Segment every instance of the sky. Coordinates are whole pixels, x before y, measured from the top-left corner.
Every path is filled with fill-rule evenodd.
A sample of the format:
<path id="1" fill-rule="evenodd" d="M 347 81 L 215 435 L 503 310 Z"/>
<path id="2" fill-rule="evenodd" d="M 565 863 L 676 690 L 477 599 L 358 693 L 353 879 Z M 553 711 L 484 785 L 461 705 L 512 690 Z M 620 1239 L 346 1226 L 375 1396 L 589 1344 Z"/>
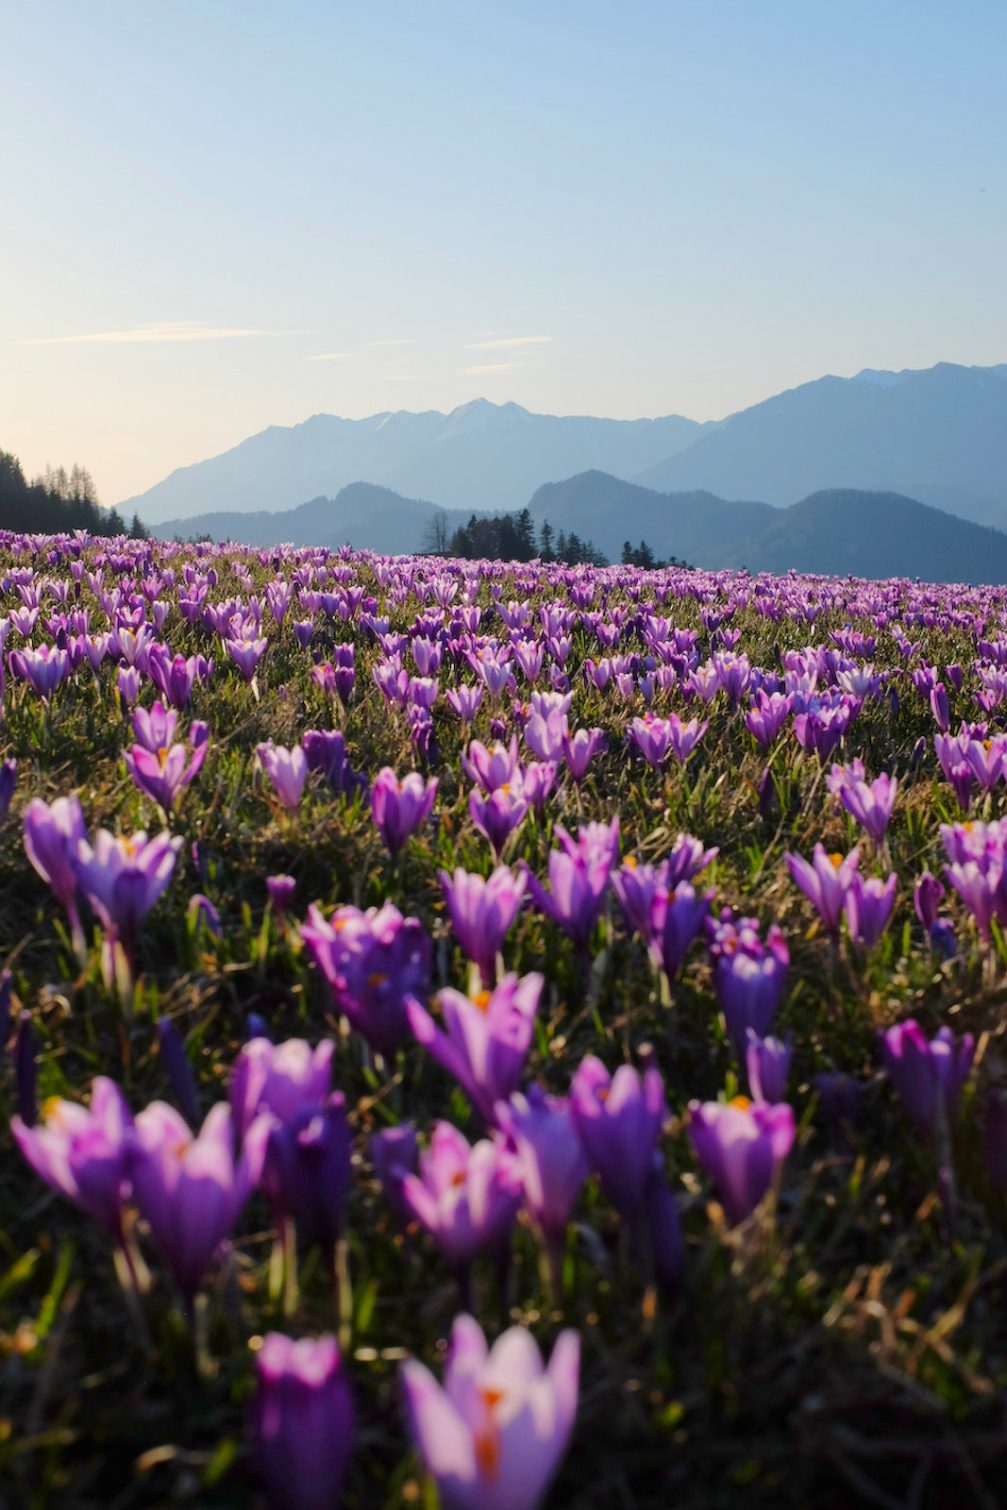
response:
<path id="1" fill-rule="evenodd" d="M 93 472 L 102 501 L 115 503 L 263 428 L 326 412 L 356 417 L 391 409 L 449 409 L 480 395 L 549 413 L 716 418 L 827 372 L 1007 361 L 1007 89 L 1007 4 L 996 0 L 535 0 L 357 0 L 85 0 L 0 0 L 0 448 L 16 451 L 28 472 L 77 460 Z"/>

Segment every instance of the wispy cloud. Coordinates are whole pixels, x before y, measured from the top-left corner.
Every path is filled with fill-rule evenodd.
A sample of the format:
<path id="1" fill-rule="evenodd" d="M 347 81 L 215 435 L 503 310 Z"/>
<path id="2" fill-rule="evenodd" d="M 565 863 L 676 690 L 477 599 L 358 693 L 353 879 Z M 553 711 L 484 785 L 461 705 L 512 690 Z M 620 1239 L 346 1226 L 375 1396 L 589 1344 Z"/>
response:
<path id="1" fill-rule="evenodd" d="M 32 345 L 117 344 L 148 344 L 216 341 L 290 334 L 295 332 L 265 330 L 252 328 L 213 326 L 194 322 L 167 322 L 150 324 L 129 329 L 40 338 L 23 344 Z"/>
<path id="2" fill-rule="evenodd" d="M 501 374 L 527 366 L 527 362 L 519 361 L 506 362 L 471 365 L 463 369 L 463 375 L 470 376 Z"/>
<path id="3" fill-rule="evenodd" d="M 490 339 L 467 344 L 465 349 L 475 351 L 518 349 L 523 347 L 548 344 L 554 341 L 555 337 L 543 335 L 524 336 Z"/>
<path id="4" fill-rule="evenodd" d="M 306 356 L 304 360 L 310 362 L 328 362 L 345 360 L 352 356 L 350 352 L 342 351 L 316 354 Z"/>

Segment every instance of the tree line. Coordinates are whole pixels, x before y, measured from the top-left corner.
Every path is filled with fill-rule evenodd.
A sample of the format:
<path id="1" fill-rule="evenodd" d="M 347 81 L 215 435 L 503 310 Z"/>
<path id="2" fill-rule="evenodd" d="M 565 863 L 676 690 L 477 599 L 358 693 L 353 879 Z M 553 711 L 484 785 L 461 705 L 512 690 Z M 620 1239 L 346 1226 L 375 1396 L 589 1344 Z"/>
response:
<path id="1" fill-rule="evenodd" d="M 59 533 L 81 530 L 107 537 L 129 534 L 131 538 L 147 538 L 148 533 L 136 513 L 129 530 L 117 510 L 102 508 L 92 477 L 86 469 L 76 464 L 71 469 L 46 467 L 45 472 L 31 481 L 27 481 L 18 456 L 0 449 L 0 528 L 27 533 Z"/>
<path id="2" fill-rule="evenodd" d="M 480 517 L 473 513 L 467 523 L 452 529 L 444 513 L 435 514 L 428 525 L 424 539 L 424 549 L 431 553 L 463 558 L 526 561 L 537 559 L 547 563 L 608 565 L 607 557 L 589 540 L 582 540 L 575 531 L 555 531 L 546 520 L 537 531 L 529 510 L 527 506 L 518 512 Z"/>
<path id="3" fill-rule="evenodd" d="M 607 565 L 609 560 L 590 539 L 584 540 L 574 531 L 557 531 L 544 519 L 537 532 L 529 508 L 517 512 L 486 516 L 471 515 L 467 523 L 452 529 L 447 515 L 439 510 L 430 520 L 422 543 L 426 553 L 463 558 L 526 561 L 538 559 L 545 563 Z M 645 540 L 634 546 L 627 540 L 622 547 L 621 564 L 649 569 L 688 564 L 673 556 L 666 560 L 658 559 Z"/>

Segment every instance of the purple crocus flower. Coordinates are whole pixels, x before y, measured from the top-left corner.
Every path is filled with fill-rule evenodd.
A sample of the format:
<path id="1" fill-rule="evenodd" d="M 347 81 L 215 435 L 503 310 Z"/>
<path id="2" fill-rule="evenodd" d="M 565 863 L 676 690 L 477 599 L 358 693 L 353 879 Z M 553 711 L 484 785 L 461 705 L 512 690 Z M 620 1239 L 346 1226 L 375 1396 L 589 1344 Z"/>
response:
<path id="1" fill-rule="evenodd" d="M 150 710 L 139 707 L 135 708 L 132 715 L 132 722 L 136 744 L 153 754 L 174 743 L 178 720 L 178 715 L 174 710 L 166 709 L 161 701 L 157 699 Z"/>
<path id="2" fill-rule="evenodd" d="M 470 741 L 467 752 L 461 755 L 460 764 L 465 773 L 487 794 L 516 781 L 519 775 L 519 768 L 517 736 L 513 735 L 508 747 L 496 742 L 490 749 L 479 740 Z"/>
<path id="3" fill-rule="evenodd" d="M 547 1095 L 540 1085 L 535 1084 L 524 1094 L 515 1093 L 507 1104 L 499 1103 L 496 1109 L 497 1122 L 514 1147 L 526 1208 L 542 1234 L 553 1267 L 554 1283 L 558 1285 L 559 1267 L 567 1228 L 578 1195 L 588 1173 L 588 1161 L 567 1099 Z"/>
<path id="4" fill-rule="evenodd" d="M 504 1333 L 490 1351 L 478 1323 L 469 1315 L 455 1318 L 442 1388 L 423 1365 L 411 1359 L 402 1365 L 401 1378 L 410 1434 L 446 1510 L 538 1510 L 565 1453 L 573 1427 L 577 1407 L 580 1349 L 578 1333 L 566 1330 L 557 1338 L 547 1369 L 531 1333 L 517 1326 Z"/>
<path id="5" fill-rule="evenodd" d="M 0 817 L 5 816 L 9 810 L 11 801 L 15 790 L 17 778 L 17 759 L 5 759 L 0 766 Z"/>
<path id="6" fill-rule="evenodd" d="M 439 872 L 453 932 L 463 950 L 479 968 L 484 986 L 492 987 L 496 977 L 496 960 L 504 939 L 514 922 L 524 897 L 527 876 L 522 872 L 515 874 L 505 866 L 498 866 L 488 879 L 460 868 L 455 869 L 453 879 L 445 870 Z"/>
<path id="7" fill-rule="evenodd" d="M 790 962 L 790 951 L 781 929 L 772 923 L 762 942 L 757 918 L 735 918 L 726 910 L 716 921 L 711 920 L 707 930 L 710 937 L 710 953 L 714 963 L 714 984 L 738 1060 L 745 1060 L 749 1027 L 760 1037 L 767 1033 L 784 994 Z"/>
<path id="8" fill-rule="evenodd" d="M 643 1209 L 645 1191 L 655 1149 L 668 1113 L 661 1075 L 655 1066 L 648 1067 L 641 1076 L 632 1065 L 621 1065 L 613 1076 L 595 1056 L 587 1056 L 576 1071 L 570 1087 L 570 1109 L 577 1134 L 591 1167 L 598 1173 L 605 1193 L 627 1222 L 637 1223 Z"/>
<path id="9" fill-rule="evenodd" d="M 914 888 L 914 909 L 919 920 L 929 934 L 937 920 L 940 902 L 946 890 L 939 880 L 928 870 L 924 870 L 917 879 Z"/>
<path id="10" fill-rule="evenodd" d="M 123 758 L 132 781 L 139 791 L 152 799 L 161 809 L 167 820 L 180 794 L 194 779 L 201 769 L 208 752 L 207 730 L 205 724 L 194 722 L 190 731 L 192 753 L 188 760 L 185 745 L 167 742 L 152 752 L 141 743 L 134 744 L 132 750 L 124 752 Z"/>
<path id="11" fill-rule="evenodd" d="M 788 1104 L 751 1103 L 743 1096 L 729 1103 L 694 1101 L 690 1103 L 689 1135 L 698 1161 L 715 1185 L 729 1224 L 736 1225 L 749 1218 L 778 1179 L 782 1165 L 794 1142 L 795 1126 L 793 1111 Z"/>
<path id="12" fill-rule="evenodd" d="M 897 885 L 897 876 L 893 871 L 885 882 L 877 877 L 865 878 L 854 871 L 845 902 L 845 912 L 851 939 L 857 944 L 867 949 L 873 948 L 881 937 L 893 910 Z"/>
<path id="13" fill-rule="evenodd" d="M 294 1038 L 277 1045 L 258 1036 L 245 1043 L 236 1058 L 230 1074 L 229 1097 L 238 1136 L 243 1138 L 259 1114 L 269 1112 L 280 1123 L 292 1122 L 304 1111 L 313 1109 L 323 1103 L 330 1091 L 334 1045 L 331 1040 L 324 1040 L 313 1049 L 305 1040 Z"/>
<path id="14" fill-rule="evenodd" d="M 562 743 L 562 751 L 574 781 L 580 783 L 585 779 L 590 765 L 596 755 L 604 752 L 607 748 L 607 738 L 603 730 L 596 728 L 580 728 L 571 735 L 565 733 Z"/>
<path id="15" fill-rule="evenodd" d="M 676 836 L 675 840 L 663 864 L 665 868 L 665 884 L 672 889 L 678 885 L 680 881 L 691 881 L 715 859 L 720 851 L 718 846 L 706 848 L 701 840 L 690 834 L 680 832 Z"/>
<path id="16" fill-rule="evenodd" d="M 659 887 L 653 899 L 649 929 L 649 944 L 652 960 L 664 971 L 669 981 L 674 980 L 682 968 L 689 948 L 701 930 L 709 912 L 711 893 L 698 894 L 689 881 L 682 881 L 670 891 L 667 887 Z"/>
<path id="17" fill-rule="evenodd" d="M 78 880 L 110 937 L 123 943 L 128 954 L 133 950 L 142 924 L 170 881 L 183 840 L 181 836 L 173 837 L 166 832 L 149 839 L 142 830 L 127 839 L 99 828 L 91 845 L 85 838 L 78 841 L 74 863 Z"/>
<path id="18" fill-rule="evenodd" d="M 883 772 L 872 782 L 868 782 L 862 761 L 857 758 L 847 765 L 834 764 L 826 782 L 829 791 L 862 827 L 877 845 L 882 845 L 894 805 L 898 784 L 895 778 Z"/>
<path id="19" fill-rule="evenodd" d="M 128 1188 L 127 1161 L 127 1138 L 133 1121 L 120 1089 L 109 1078 L 97 1077 L 92 1082 L 90 1108 L 55 1096 L 44 1104 L 42 1121 L 30 1126 L 17 1114 L 11 1120 L 11 1132 L 24 1158 L 46 1183 L 97 1220 L 117 1243 L 122 1241 L 122 1203 Z"/>
<path id="20" fill-rule="evenodd" d="M 628 738 L 637 748 L 651 767 L 660 768 L 668 759 L 672 752 L 671 730 L 669 722 L 649 713 L 640 718 L 634 718 L 630 726 Z"/>
<path id="21" fill-rule="evenodd" d="M 612 884 L 628 925 L 633 932 L 649 939 L 653 907 L 659 891 L 667 885 L 667 867 L 639 863 L 635 857 L 629 855 L 623 862 L 619 870 L 612 874 Z"/>
<path id="22" fill-rule="evenodd" d="M 506 1101 L 518 1086 L 533 1035 L 535 1019 L 543 983 L 542 975 L 533 974 L 520 978 L 514 973 L 506 975 L 494 991 L 483 991 L 473 1000 L 450 988 L 440 991 L 438 998 L 447 1032 L 440 1032 L 427 1010 L 414 998 L 406 1002 L 409 1023 L 417 1039 L 458 1082 L 487 1124 L 493 1123 L 497 1101 Z"/>
<path id="23" fill-rule="evenodd" d="M 234 1156 L 231 1108 L 220 1102 L 209 1111 L 199 1134 L 195 1136 L 180 1114 L 168 1104 L 155 1101 L 137 1116 L 128 1150 L 128 1170 L 135 1200 L 175 1278 L 189 1308 L 213 1254 L 232 1229 L 260 1175 L 270 1126 L 268 1118 L 261 1119 L 247 1131 L 239 1158 Z"/>
<path id="24" fill-rule="evenodd" d="M 469 812 L 475 827 L 489 842 L 496 856 L 500 856 L 510 836 L 523 820 L 529 810 L 529 801 L 522 784 L 512 785 L 506 782 L 484 797 L 478 788 L 473 788 L 469 798 Z"/>
<path id="25" fill-rule="evenodd" d="M 351 1151 L 352 1142 L 343 1092 L 333 1092 L 317 1105 L 305 1108 L 286 1121 L 274 1124 L 269 1135 L 266 1162 L 270 1193 L 277 1208 L 291 1213 L 303 1241 L 318 1244 L 330 1256 L 340 1235 L 352 1180 Z"/>
<path id="26" fill-rule="evenodd" d="M 20 650 L 11 650 L 8 655 L 10 668 L 18 678 L 28 682 L 39 697 L 46 701 L 65 679 L 69 671 L 69 657 L 67 652 L 52 645 L 45 644 L 37 649 L 27 647 Z"/>
<path id="27" fill-rule="evenodd" d="M 792 1042 L 790 1033 L 784 1040 L 770 1036 L 761 1037 L 750 1027 L 747 1032 L 745 1062 L 750 1091 L 753 1100 L 775 1104 L 783 1101 L 792 1057 Z"/>
<path id="28" fill-rule="evenodd" d="M 371 809 L 374 822 L 391 854 L 397 854 L 411 834 L 430 816 L 436 796 L 438 783 L 436 777 L 425 781 L 419 772 L 411 772 L 400 781 L 392 769 L 386 766 L 378 774 L 373 783 L 371 794 Z"/>
<path id="29" fill-rule="evenodd" d="M 327 782 L 334 790 L 349 798 L 359 791 L 366 791 L 367 776 L 356 771 L 350 766 L 343 732 L 336 730 L 306 730 L 301 741 L 307 763 L 308 771 L 320 771 Z"/>
<path id="30" fill-rule="evenodd" d="M 301 801 L 308 772 L 307 758 L 301 745 L 288 748 L 276 745 L 270 740 L 257 744 L 255 752 L 261 766 L 272 784 L 283 807 L 289 811 L 295 810 Z"/>
<path id="31" fill-rule="evenodd" d="M 372 1133 L 369 1143 L 369 1151 L 375 1174 L 399 1227 L 404 1229 L 409 1219 L 409 1211 L 402 1195 L 402 1182 L 405 1176 L 418 1171 L 419 1146 L 415 1124 L 407 1122 Z"/>
<path id="32" fill-rule="evenodd" d="M 29 803 L 23 815 L 23 839 L 26 852 L 33 867 L 47 884 L 66 913 L 71 927 L 75 948 L 79 956 L 86 954 L 86 945 L 80 922 L 78 903 L 79 885 L 75 861 L 79 843 L 86 839 L 86 830 L 79 800 L 74 796 L 56 798 L 50 805 L 35 797 Z"/>
<path id="33" fill-rule="evenodd" d="M 221 939 L 223 930 L 219 910 L 210 898 L 202 893 L 195 893 L 190 897 L 187 909 L 187 916 L 192 927 L 197 928 L 202 925 L 214 939 Z"/>
<path id="34" fill-rule="evenodd" d="M 743 716 L 746 726 L 761 749 L 768 750 L 778 735 L 792 709 L 793 699 L 790 695 L 776 691 L 768 693 L 760 688 L 753 703 Z"/>
<path id="35" fill-rule="evenodd" d="M 296 888 L 296 881 L 292 876 L 281 874 L 266 877 L 266 885 L 270 903 L 275 916 L 279 919 L 285 918 L 290 909 Z"/>
<path id="36" fill-rule="evenodd" d="M 920 1132 L 933 1137 L 942 1120 L 948 1129 L 953 1121 L 961 1091 L 971 1072 L 975 1044 L 973 1035 L 966 1033 L 958 1044 L 950 1028 L 942 1027 L 933 1039 L 929 1041 L 917 1020 L 909 1019 L 890 1028 L 881 1035 L 882 1054 L 888 1076 L 898 1092 L 911 1120 Z"/>
<path id="37" fill-rule="evenodd" d="M 246 682 L 250 683 L 255 675 L 257 666 L 268 646 L 267 638 L 237 639 L 224 639 L 225 649 L 238 668 Z"/>
<path id="38" fill-rule="evenodd" d="M 485 694 L 485 688 L 481 685 L 462 684 L 457 687 L 449 689 L 445 694 L 447 703 L 462 722 L 467 724 L 473 721 Z"/>
<path id="39" fill-rule="evenodd" d="M 618 857 L 619 821 L 617 816 L 610 825 L 594 823 L 582 826 L 575 841 L 559 824 L 554 831 L 563 848 L 550 852 L 548 867 L 550 890 L 546 890 L 531 871 L 527 871 L 529 889 L 539 910 L 559 924 L 582 950 L 586 949 L 591 932 L 602 910 L 612 869 Z"/>
<path id="40" fill-rule="evenodd" d="M 452 1271 L 463 1279 L 479 1252 L 499 1253 L 507 1247 L 521 1198 L 521 1184 L 514 1159 L 501 1141 L 483 1140 L 471 1145 L 454 1125 L 441 1121 L 435 1123 L 428 1148 L 419 1155 L 419 1172 L 402 1177 L 402 1198 L 411 1214 L 435 1241 Z"/>
<path id="41" fill-rule="evenodd" d="M 354 1440 L 355 1421 L 352 1395 L 334 1336 L 295 1340 L 275 1332 L 265 1335 L 256 1355 L 257 1387 L 248 1419 L 256 1472 L 272 1510 L 331 1510 L 339 1504 Z"/>
<path id="42" fill-rule="evenodd" d="M 380 909 L 372 908 L 365 912 L 351 906 L 339 907 L 328 922 L 316 906 L 309 908 L 308 921 L 301 925 L 300 934 L 330 988 L 334 1002 L 377 1053 L 392 1054 L 411 1037 L 405 999 L 411 996 L 423 999 L 430 988 L 431 944 L 418 919 L 406 918 L 389 902 Z"/>
<path id="43" fill-rule="evenodd" d="M 840 854 L 827 854 L 823 846 L 819 843 L 815 845 L 812 862 L 796 854 L 789 853 L 785 856 L 792 879 L 814 905 L 827 932 L 834 938 L 838 937 L 841 919 L 853 876 L 859 863 L 859 851 L 855 847 L 845 858 Z"/>

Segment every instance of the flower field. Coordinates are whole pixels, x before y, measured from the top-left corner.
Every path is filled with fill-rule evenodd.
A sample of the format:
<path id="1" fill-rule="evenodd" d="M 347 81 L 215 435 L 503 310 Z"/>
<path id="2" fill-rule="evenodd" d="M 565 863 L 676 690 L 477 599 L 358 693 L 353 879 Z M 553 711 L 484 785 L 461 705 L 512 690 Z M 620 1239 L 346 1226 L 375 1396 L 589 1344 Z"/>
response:
<path id="1" fill-rule="evenodd" d="M 176 1506 L 533 1508 L 999 1504 L 1007 1491 L 1007 1065 L 1003 1052 L 1007 918 L 1007 589 L 470 561 L 0 534 L 0 968 L 0 1507 Z"/>

